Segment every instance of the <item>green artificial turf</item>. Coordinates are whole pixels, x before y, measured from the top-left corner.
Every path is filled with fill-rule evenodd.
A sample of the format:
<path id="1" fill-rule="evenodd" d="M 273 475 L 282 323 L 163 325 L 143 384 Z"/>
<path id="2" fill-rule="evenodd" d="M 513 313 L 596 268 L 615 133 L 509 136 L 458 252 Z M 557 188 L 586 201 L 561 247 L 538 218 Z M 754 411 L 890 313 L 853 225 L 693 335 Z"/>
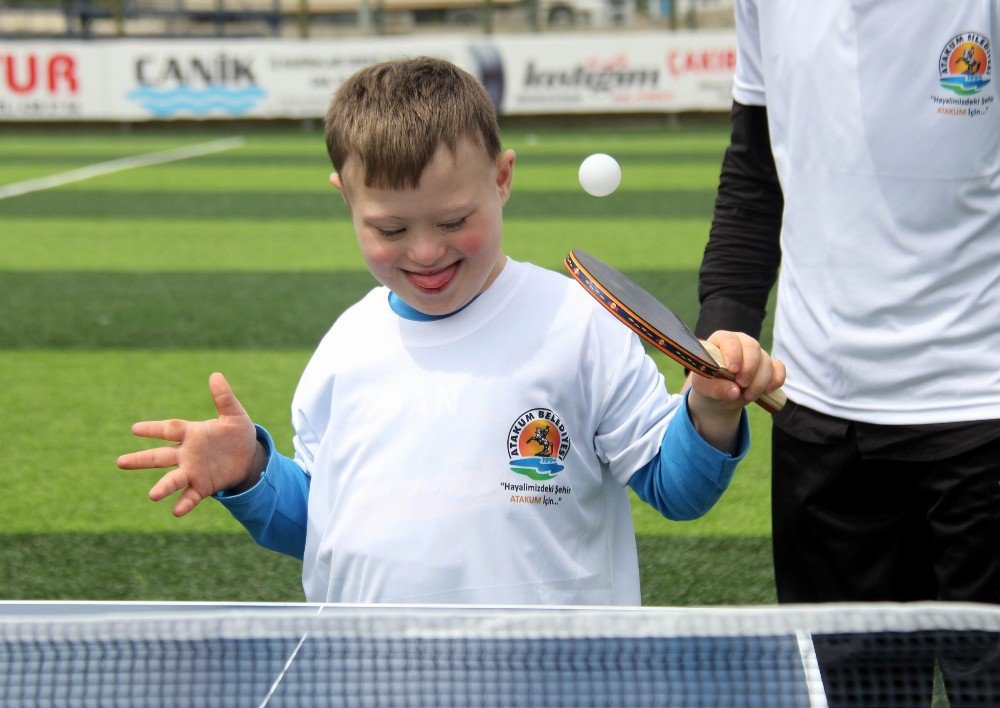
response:
<path id="1" fill-rule="evenodd" d="M 296 381 L 315 345 L 337 315 L 374 284 L 357 251 L 350 222 L 340 196 L 326 181 L 330 168 L 316 130 L 243 130 L 245 145 L 236 150 L 103 176 L 61 187 L 0 200 L 0 446 L 4 461 L 0 501 L 0 599 L 302 600 L 298 562 L 258 548 L 220 506 L 209 501 L 180 521 L 145 497 L 157 474 L 117 470 L 114 459 L 145 444 L 128 433 L 133 420 L 212 415 L 206 382 L 211 371 L 224 371 L 253 418 L 273 431 L 280 451 L 290 453 L 289 405 Z M 504 143 L 516 151 L 514 193 L 505 212 L 505 248 L 512 257 L 558 270 L 569 248 L 583 248 L 623 269 L 693 324 L 697 311 L 696 282 L 727 132 L 721 128 L 639 129 L 610 122 L 601 130 L 560 127 L 505 130 Z M 772 602 L 768 502 L 769 418 L 757 408 L 750 411 L 755 445 L 726 495 L 703 520 L 670 523 L 634 499 L 644 604 L 687 605 Z M 6 131 L 0 137 L 0 186 L 131 155 L 189 145 L 235 134 L 222 125 L 199 130 L 114 132 L 93 130 Z M 593 151 L 615 154 L 623 166 L 622 187 L 604 200 L 586 196 L 575 182 L 578 163 Z M 656 355 L 672 389 L 683 380 L 678 365 Z"/>

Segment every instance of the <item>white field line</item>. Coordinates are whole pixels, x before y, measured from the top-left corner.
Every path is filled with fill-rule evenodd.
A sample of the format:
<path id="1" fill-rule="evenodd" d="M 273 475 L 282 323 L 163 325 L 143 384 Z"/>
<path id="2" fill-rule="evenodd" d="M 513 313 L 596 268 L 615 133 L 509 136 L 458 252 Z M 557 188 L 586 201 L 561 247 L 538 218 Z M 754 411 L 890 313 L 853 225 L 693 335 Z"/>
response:
<path id="1" fill-rule="evenodd" d="M 94 164 L 60 173 L 0 186 L 0 199 L 8 198 L 64 185 L 134 168 L 182 160 L 241 147 L 245 144 L 244 138 L 238 136 L 188 146 L 126 157 Z"/>

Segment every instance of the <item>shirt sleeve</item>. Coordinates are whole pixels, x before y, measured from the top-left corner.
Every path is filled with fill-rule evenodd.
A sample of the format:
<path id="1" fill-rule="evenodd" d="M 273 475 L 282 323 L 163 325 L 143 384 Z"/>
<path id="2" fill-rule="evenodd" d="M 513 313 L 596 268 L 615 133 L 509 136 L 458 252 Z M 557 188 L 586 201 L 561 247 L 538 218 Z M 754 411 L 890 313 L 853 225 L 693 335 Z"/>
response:
<path id="1" fill-rule="evenodd" d="M 743 104 L 759 106 L 766 106 L 766 94 L 759 27 L 757 0 L 738 0 L 735 4 L 735 18 L 737 34 L 737 54 L 733 88 L 733 99 Z"/>
<path id="2" fill-rule="evenodd" d="M 616 359 L 615 365 L 602 375 L 610 378 L 603 389 L 603 400 L 592 407 L 600 418 L 595 428 L 594 450 L 599 460 L 608 464 L 612 476 L 624 487 L 635 471 L 645 464 L 656 455 L 670 419 L 681 408 L 681 395 L 668 395 L 663 378 L 652 359 L 646 354 L 640 339 L 611 315 L 601 310 L 599 314 L 602 336 L 595 338 L 595 346 L 602 347 L 604 359 Z"/>
<path id="3" fill-rule="evenodd" d="M 257 439 L 264 447 L 268 455 L 268 462 L 257 484 L 248 490 L 237 494 L 231 494 L 223 491 L 214 495 L 247 530 L 256 542 L 266 548 L 301 559 L 304 555 L 310 477 L 305 472 L 295 461 L 276 452 L 271 435 L 263 428 L 257 425 Z"/>
<path id="4" fill-rule="evenodd" d="M 672 419 L 664 435 L 659 454 L 632 476 L 628 484 L 641 499 L 655 508 L 667 518 L 674 520 L 691 520 L 701 516 L 711 509 L 727 488 L 738 464 L 749 450 L 750 436 L 747 412 L 743 410 L 739 424 L 738 451 L 733 455 L 718 450 L 703 439 L 691 423 L 686 395 L 682 407 Z"/>
<path id="5" fill-rule="evenodd" d="M 747 333 L 759 340 L 769 294 L 776 280 L 781 259 L 780 236 L 783 206 L 783 195 L 771 149 L 766 108 L 746 105 L 733 104 L 731 142 L 724 155 L 711 229 L 699 273 L 699 299 L 701 306 L 694 333 L 703 339 L 720 329 Z"/>

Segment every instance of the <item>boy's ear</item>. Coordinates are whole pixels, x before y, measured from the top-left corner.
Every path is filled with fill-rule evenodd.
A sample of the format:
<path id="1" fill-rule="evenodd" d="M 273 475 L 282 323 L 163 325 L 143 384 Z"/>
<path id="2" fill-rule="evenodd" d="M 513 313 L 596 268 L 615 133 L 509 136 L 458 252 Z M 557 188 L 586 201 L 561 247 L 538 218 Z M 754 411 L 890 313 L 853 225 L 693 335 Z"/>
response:
<path id="1" fill-rule="evenodd" d="M 497 162 L 497 184 L 502 204 L 506 204 L 510 196 L 513 176 L 513 168 L 515 160 L 515 154 L 513 150 L 506 150 L 500 157 Z"/>
<path id="2" fill-rule="evenodd" d="M 329 177 L 330 184 L 336 188 L 340 193 L 349 211 L 351 210 L 351 204 L 345 191 L 344 190 L 344 186 L 338 172 L 332 172 Z"/>

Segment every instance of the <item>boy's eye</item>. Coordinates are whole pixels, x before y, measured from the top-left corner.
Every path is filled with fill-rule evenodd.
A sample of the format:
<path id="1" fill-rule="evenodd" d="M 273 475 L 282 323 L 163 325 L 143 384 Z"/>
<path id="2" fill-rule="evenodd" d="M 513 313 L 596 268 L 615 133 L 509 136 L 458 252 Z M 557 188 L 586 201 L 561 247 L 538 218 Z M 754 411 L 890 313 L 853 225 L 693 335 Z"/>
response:
<path id="1" fill-rule="evenodd" d="M 460 229 L 465 224 L 467 217 L 463 217 L 455 221 L 451 222 L 444 223 L 439 226 L 446 231 L 452 231 Z"/>
<path id="2" fill-rule="evenodd" d="M 393 239 L 401 237 L 404 231 L 404 229 L 387 230 L 375 227 L 376 232 L 383 238 Z"/>

